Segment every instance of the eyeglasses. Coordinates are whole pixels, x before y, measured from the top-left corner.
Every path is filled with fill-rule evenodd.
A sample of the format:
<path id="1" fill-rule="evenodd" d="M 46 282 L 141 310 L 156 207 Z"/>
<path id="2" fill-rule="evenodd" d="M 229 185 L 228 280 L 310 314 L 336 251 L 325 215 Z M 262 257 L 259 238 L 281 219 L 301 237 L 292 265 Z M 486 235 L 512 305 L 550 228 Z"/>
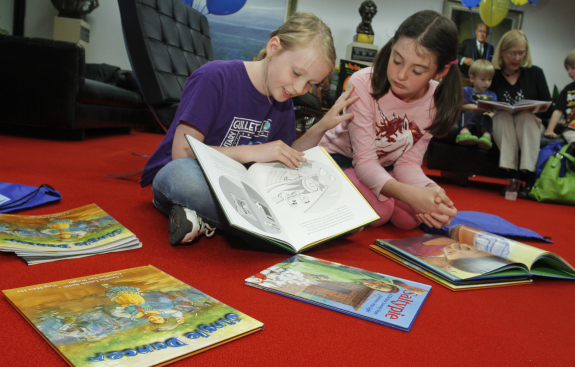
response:
<path id="1" fill-rule="evenodd" d="M 526 51 L 521 51 L 517 52 L 513 51 L 509 51 L 505 52 L 507 56 L 508 56 L 512 58 L 516 58 L 517 57 L 521 58 L 525 56 L 526 55 Z"/>

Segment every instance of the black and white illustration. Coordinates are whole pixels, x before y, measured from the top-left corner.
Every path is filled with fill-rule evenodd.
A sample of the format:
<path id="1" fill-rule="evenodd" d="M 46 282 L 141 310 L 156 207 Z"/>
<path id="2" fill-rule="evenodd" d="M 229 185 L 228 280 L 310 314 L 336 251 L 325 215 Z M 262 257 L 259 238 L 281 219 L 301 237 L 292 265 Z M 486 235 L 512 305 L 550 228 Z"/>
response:
<path id="1" fill-rule="evenodd" d="M 341 176 L 335 174 L 334 168 L 313 160 L 302 162 L 302 168 L 294 169 L 290 169 L 286 166 L 282 164 L 275 164 L 266 176 L 265 191 L 269 202 L 282 207 L 286 207 L 299 213 L 318 213 L 324 211 L 334 205 L 341 196 L 342 190 Z"/>
<path id="2" fill-rule="evenodd" d="M 275 234 L 281 233 L 281 228 L 276 217 L 260 195 L 250 186 L 246 183 L 228 176 L 221 176 L 219 179 L 219 185 L 226 198 L 236 211 L 248 222 L 257 228 L 268 233 Z"/>

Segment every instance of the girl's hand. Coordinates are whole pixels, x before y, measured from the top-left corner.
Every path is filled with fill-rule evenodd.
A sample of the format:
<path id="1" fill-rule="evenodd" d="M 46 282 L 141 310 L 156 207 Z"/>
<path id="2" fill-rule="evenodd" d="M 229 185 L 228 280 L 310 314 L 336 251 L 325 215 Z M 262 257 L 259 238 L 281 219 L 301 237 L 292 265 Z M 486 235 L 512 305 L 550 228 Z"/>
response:
<path id="1" fill-rule="evenodd" d="M 353 85 L 352 87 L 347 89 L 337 100 L 331 108 L 318 123 L 322 128 L 322 129 L 326 131 L 331 129 L 338 125 L 342 122 L 353 118 L 353 114 L 349 113 L 342 115 L 341 114 L 344 108 L 352 104 L 358 100 L 359 96 L 350 97 L 355 88 Z"/>
<path id="2" fill-rule="evenodd" d="M 250 161 L 262 163 L 273 162 L 280 162 L 292 169 L 301 167 L 301 163 L 307 160 L 303 157 L 304 153 L 298 151 L 292 148 L 280 140 L 262 144 L 245 146 L 250 148 Z"/>
<path id="3" fill-rule="evenodd" d="M 553 138 L 557 137 L 557 134 L 552 131 L 546 131 L 544 134 L 545 136 L 549 138 Z"/>
<path id="4" fill-rule="evenodd" d="M 457 209 L 453 206 L 453 202 L 449 198 L 441 187 L 435 185 L 431 185 L 422 188 L 414 187 L 407 203 L 417 214 L 416 216 L 418 220 L 430 227 L 440 228 L 451 223 L 451 219 L 457 214 Z"/>

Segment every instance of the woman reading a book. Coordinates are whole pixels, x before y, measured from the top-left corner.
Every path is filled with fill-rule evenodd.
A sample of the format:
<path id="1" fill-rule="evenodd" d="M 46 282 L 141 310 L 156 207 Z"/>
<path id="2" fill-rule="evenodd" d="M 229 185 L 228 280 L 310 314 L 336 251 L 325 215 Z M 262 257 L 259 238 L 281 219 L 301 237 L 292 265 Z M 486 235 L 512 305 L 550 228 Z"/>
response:
<path id="1" fill-rule="evenodd" d="M 503 35 L 494 52 L 493 63 L 496 70 L 490 89 L 496 93 L 498 101 L 506 102 L 512 105 L 523 99 L 545 101 L 552 101 L 544 73 L 539 67 L 533 65 L 528 41 L 526 35 L 520 30 L 510 30 Z M 525 187 L 518 192 L 520 197 L 526 198 L 535 180 L 535 172 L 539 151 L 542 128 L 541 119 L 549 117 L 551 112 L 536 115 L 529 111 L 524 111 L 514 114 L 504 111 L 497 111 L 493 117 L 493 137 L 500 150 L 500 157 L 499 166 L 509 171 L 509 178 L 521 179 L 520 170 L 524 175 Z"/>

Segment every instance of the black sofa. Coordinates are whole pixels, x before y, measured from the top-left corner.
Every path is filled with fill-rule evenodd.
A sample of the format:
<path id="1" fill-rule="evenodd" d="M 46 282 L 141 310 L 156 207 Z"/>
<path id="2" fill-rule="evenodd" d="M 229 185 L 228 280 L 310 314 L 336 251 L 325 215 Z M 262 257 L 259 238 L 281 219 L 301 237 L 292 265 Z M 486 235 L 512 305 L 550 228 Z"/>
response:
<path id="1" fill-rule="evenodd" d="M 85 52 L 82 46 L 74 43 L 36 38 L 0 35 L 0 98 L 2 105 L 0 112 L 0 131 L 23 131 L 30 134 L 80 140 L 84 139 L 86 129 L 107 128 L 114 128 L 123 133 L 129 133 L 132 127 L 155 126 L 156 122 L 139 92 L 108 84 L 85 78 Z"/>
<path id="2" fill-rule="evenodd" d="M 492 149 L 486 150 L 479 149 L 477 146 L 462 146 L 455 143 L 455 139 L 459 132 L 457 125 L 455 125 L 446 136 L 441 138 L 435 137 L 430 140 L 427 152 L 427 168 L 441 171 L 441 176 L 445 177 L 453 181 L 462 186 L 466 186 L 468 182 L 468 178 L 474 176 L 482 176 L 496 178 L 507 178 L 508 174 L 506 170 L 499 168 L 499 162 L 500 152 L 494 141 Z M 561 135 L 553 139 L 548 138 L 542 135 L 541 140 L 541 148 L 552 142 L 559 141 L 566 142 Z"/>

